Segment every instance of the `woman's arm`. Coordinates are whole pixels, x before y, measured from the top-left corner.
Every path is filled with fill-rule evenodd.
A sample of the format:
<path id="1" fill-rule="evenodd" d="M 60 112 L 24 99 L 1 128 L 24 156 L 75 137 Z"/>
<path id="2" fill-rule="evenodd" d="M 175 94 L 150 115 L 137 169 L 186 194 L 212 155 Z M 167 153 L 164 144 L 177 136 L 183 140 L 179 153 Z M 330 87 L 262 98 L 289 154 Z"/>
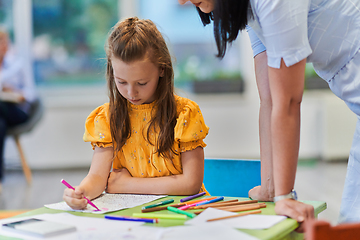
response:
<path id="1" fill-rule="evenodd" d="M 280 69 L 273 68 L 269 67 L 269 83 L 273 104 L 271 116 L 271 137 L 273 153 L 275 195 L 282 195 L 290 193 L 294 186 L 296 171 L 299 150 L 300 128 L 300 109 L 304 86 L 304 76 L 306 60 L 305 59 L 287 68 L 282 60 Z"/>
<path id="2" fill-rule="evenodd" d="M 260 100 L 259 125 L 260 148 L 261 170 L 261 185 L 254 188 L 249 191 L 249 197 L 256 200 L 265 201 L 273 201 L 274 193 L 273 167 L 272 158 L 271 131 L 271 120 L 272 102 L 269 84 L 267 57 L 266 51 L 265 51 L 258 54 L 254 57 L 255 73 Z"/>
<path id="3" fill-rule="evenodd" d="M 300 137 L 300 109 L 304 86 L 304 76 L 306 59 L 305 59 L 287 68 L 282 59 L 280 69 L 268 67 L 270 89 L 272 100 L 271 125 L 271 137 L 273 164 L 273 170 L 275 190 L 275 196 L 284 195 L 290 193 L 294 186 L 298 158 Z M 290 199 L 285 199 L 277 202 L 275 208 L 276 214 L 285 215 L 295 219 L 301 222 L 308 218 L 314 218 L 314 210 L 312 206 Z"/>
<path id="4" fill-rule="evenodd" d="M 87 197 L 88 199 L 92 199 L 100 195 L 105 189 L 107 184 L 107 180 L 110 172 L 114 152 L 112 147 L 108 148 L 103 148 L 95 147 L 91 165 L 89 172 L 79 185 L 75 187 L 75 190 L 69 189 L 65 189 L 63 197 L 64 201 L 71 207 L 74 209 L 82 209 L 86 207 L 87 201 L 83 197 Z"/>
<path id="5" fill-rule="evenodd" d="M 147 194 L 157 194 L 180 195 L 191 195 L 199 192 L 203 181 L 204 169 L 204 152 L 202 147 L 198 147 L 195 149 L 181 153 L 181 159 L 183 170 L 182 174 L 161 177 L 147 178 L 143 178 L 131 177 L 128 171 L 124 168 L 119 171 L 111 172 L 108 182 L 107 192 L 112 193 L 124 193 Z"/>

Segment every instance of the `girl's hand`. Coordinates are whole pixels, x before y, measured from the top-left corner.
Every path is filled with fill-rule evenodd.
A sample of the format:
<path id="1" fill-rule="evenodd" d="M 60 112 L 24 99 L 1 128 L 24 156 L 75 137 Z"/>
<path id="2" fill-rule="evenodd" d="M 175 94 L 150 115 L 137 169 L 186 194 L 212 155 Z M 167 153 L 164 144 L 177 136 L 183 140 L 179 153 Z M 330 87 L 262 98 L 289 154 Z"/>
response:
<path id="1" fill-rule="evenodd" d="M 277 201 L 275 205 L 275 211 L 277 215 L 284 215 L 294 219 L 295 220 L 299 223 L 299 227 L 295 230 L 298 232 L 303 232 L 305 231 L 303 223 L 307 221 L 307 220 L 314 219 L 314 207 L 311 205 L 306 204 L 292 199 L 282 199 L 284 200 Z"/>
<path id="2" fill-rule="evenodd" d="M 261 201 L 265 201 L 269 202 L 273 201 L 274 193 L 275 192 L 272 192 L 266 191 L 266 189 L 260 186 L 256 186 L 250 190 L 248 194 L 250 199 Z"/>
<path id="3" fill-rule="evenodd" d="M 80 187 L 75 187 L 75 190 L 67 188 L 64 190 L 63 199 L 67 204 L 69 206 L 73 209 L 78 210 L 86 208 L 86 207 L 88 203 L 86 199 L 84 199 L 85 193 L 84 195 L 84 190 Z"/>
<path id="4" fill-rule="evenodd" d="M 123 192 L 121 187 L 128 183 L 129 178 L 132 178 L 131 174 L 129 172 L 126 168 L 121 168 L 123 169 L 113 169 L 113 170 L 109 175 L 107 187 L 106 192 L 109 193 L 119 193 Z"/>

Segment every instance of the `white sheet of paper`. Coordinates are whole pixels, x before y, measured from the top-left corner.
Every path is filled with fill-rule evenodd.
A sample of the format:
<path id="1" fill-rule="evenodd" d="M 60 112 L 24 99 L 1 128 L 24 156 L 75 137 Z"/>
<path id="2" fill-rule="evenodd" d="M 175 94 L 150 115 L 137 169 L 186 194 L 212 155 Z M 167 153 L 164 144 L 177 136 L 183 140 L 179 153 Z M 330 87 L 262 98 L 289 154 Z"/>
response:
<path id="1" fill-rule="evenodd" d="M 200 240 L 198 239 L 215 240 L 223 239 L 230 240 L 259 240 L 255 237 L 219 223 L 208 223 L 210 224 L 205 224 L 181 226 L 173 227 L 167 229 L 163 233 L 161 239 L 182 240 L 186 239 L 187 240 Z"/>
<path id="2" fill-rule="evenodd" d="M 35 215 L 30 217 L 26 217 L 7 219 L 0 220 L 0 224 L 11 222 L 15 220 L 22 220 L 30 218 L 35 218 L 73 225 L 77 228 L 76 232 L 63 234 L 58 236 L 50 237 L 45 238 L 51 240 L 61 240 L 65 239 L 69 240 L 88 239 L 96 239 L 89 236 L 106 236 L 113 233 L 120 232 L 126 233 L 131 228 L 139 226 L 143 224 L 142 222 L 121 221 L 107 220 L 109 219 L 100 218 L 86 217 L 76 216 L 69 213 L 59 213 L 55 214 L 45 214 Z M 29 240 L 33 240 L 44 239 L 42 238 L 34 237 L 23 234 L 5 231 L 0 228 L 0 235 L 12 237 L 17 237 L 23 239 Z M 85 238 L 81 238 L 82 236 L 86 236 Z M 122 239 L 120 237 L 116 239 Z"/>
<path id="3" fill-rule="evenodd" d="M 87 205 L 86 209 L 80 210 L 75 210 L 69 207 L 65 202 L 61 202 L 52 204 L 47 204 L 43 206 L 52 209 L 67 211 L 88 212 L 92 213 L 101 214 L 120 210 L 134 207 L 162 198 L 166 197 L 168 195 L 151 195 L 129 194 L 108 194 L 106 193 L 91 201 L 102 211 L 98 211 L 89 204 Z"/>
<path id="4" fill-rule="evenodd" d="M 241 216 L 239 217 L 221 220 L 216 221 L 216 222 L 230 227 L 242 229 L 265 229 L 269 228 L 282 221 L 286 219 L 286 216 L 270 215 L 265 215 L 253 214 L 251 215 Z M 226 211 L 212 208 L 208 208 L 196 217 L 186 222 L 185 224 L 196 225 L 207 223 L 212 223 L 206 220 L 210 219 L 235 215 L 236 213 Z"/>
<path id="5" fill-rule="evenodd" d="M 159 227 L 143 226 L 137 226 L 130 229 L 131 230 L 124 231 L 118 232 L 120 231 L 107 231 L 92 233 L 86 233 L 84 232 L 83 234 L 79 235 L 79 239 L 90 240 L 97 240 L 101 239 L 112 240 L 165 240 L 162 236 L 164 231 L 166 231 L 166 228 Z"/>

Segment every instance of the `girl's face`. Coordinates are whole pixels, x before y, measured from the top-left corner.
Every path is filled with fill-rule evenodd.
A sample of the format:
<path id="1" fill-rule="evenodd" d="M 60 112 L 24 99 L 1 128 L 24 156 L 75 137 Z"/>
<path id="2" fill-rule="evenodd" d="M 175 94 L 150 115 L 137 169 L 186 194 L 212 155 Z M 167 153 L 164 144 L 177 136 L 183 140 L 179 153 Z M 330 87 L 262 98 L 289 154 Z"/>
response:
<path id="1" fill-rule="evenodd" d="M 116 84 L 118 90 L 123 97 L 133 104 L 138 105 L 150 103 L 155 100 L 155 94 L 157 87 L 159 79 L 161 75 L 159 68 L 150 61 L 146 59 L 130 63 L 126 63 L 116 57 L 112 57 L 111 59 L 113 70 L 114 80 Z"/>
<path id="2" fill-rule="evenodd" d="M 197 7 L 199 7 L 201 11 L 205 13 L 209 13 L 213 11 L 214 9 L 215 0 L 178 0 L 178 2 L 182 5 L 189 1 Z"/>

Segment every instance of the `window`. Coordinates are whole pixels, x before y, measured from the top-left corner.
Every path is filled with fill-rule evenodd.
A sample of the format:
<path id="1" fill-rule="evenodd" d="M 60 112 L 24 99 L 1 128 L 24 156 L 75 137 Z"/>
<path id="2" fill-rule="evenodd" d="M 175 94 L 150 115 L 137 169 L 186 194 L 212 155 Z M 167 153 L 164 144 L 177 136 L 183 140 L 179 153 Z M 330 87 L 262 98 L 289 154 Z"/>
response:
<path id="1" fill-rule="evenodd" d="M 118 21 L 117 0 L 52 0 L 33 0 L 33 48 L 34 70 L 35 78 L 38 85 L 77 84 L 104 83 L 105 55 L 104 46 L 109 29 Z"/>
<path id="2" fill-rule="evenodd" d="M 224 59 L 221 60 L 215 57 L 217 50 L 213 34 L 213 24 L 204 27 L 193 4 L 180 5 L 178 1 L 160 0 L 140 0 L 140 7 L 139 11 L 142 18 L 147 18 L 156 23 L 159 29 L 163 34 L 168 43 L 172 55 L 175 59 L 174 63 L 175 75 L 175 87 L 186 88 L 191 91 L 196 91 L 194 87 L 197 83 L 205 82 L 208 87 L 212 81 L 221 81 L 223 86 L 225 81 L 237 81 L 238 90 L 243 91 L 242 85 L 239 81 L 241 80 L 240 67 L 240 53 L 238 41 L 236 41 L 229 47 Z M 214 86 L 220 90 L 218 83 Z M 231 89 L 234 90 L 233 83 L 231 83 Z"/>

